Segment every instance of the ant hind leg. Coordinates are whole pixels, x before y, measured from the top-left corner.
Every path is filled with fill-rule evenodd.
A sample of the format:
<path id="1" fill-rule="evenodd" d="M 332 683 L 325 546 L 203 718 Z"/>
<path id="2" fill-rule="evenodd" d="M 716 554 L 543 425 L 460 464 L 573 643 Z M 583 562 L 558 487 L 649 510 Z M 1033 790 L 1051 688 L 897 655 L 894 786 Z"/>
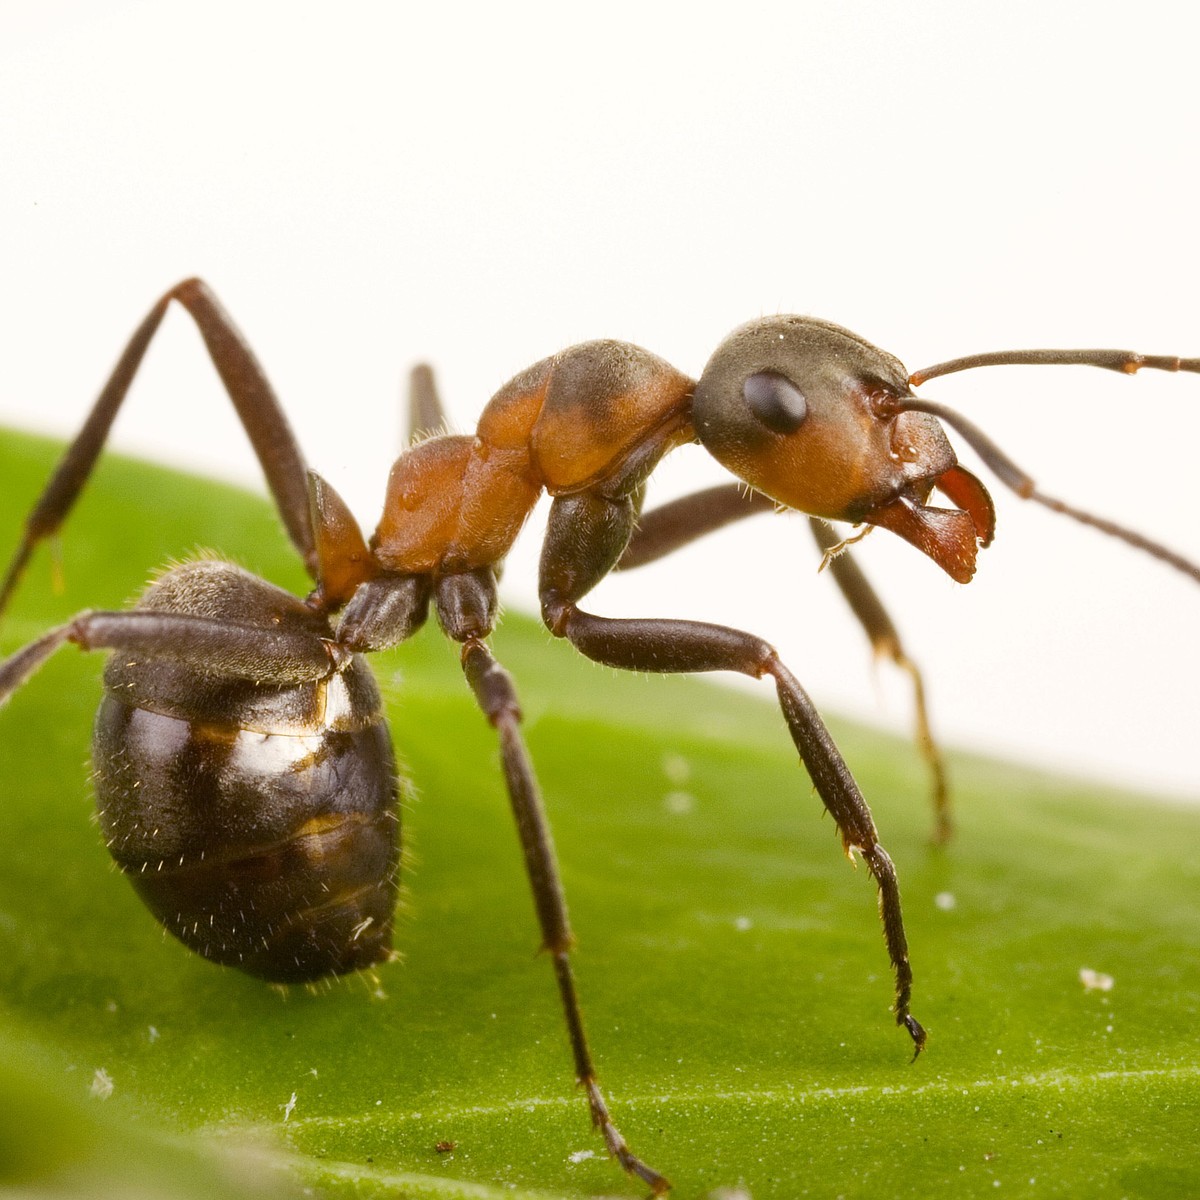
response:
<path id="1" fill-rule="evenodd" d="M 303 456 L 272 387 L 247 342 L 206 284 L 194 277 L 174 286 L 157 301 L 132 336 L 78 434 L 68 448 L 26 521 L 24 534 L 0 586 L 0 610 L 2 614 L 36 546 L 59 530 L 88 480 L 147 349 L 172 300 L 182 305 L 193 318 L 260 462 L 287 532 L 314 579 L 318 570 L 309 507 L 308 484 Z"/>

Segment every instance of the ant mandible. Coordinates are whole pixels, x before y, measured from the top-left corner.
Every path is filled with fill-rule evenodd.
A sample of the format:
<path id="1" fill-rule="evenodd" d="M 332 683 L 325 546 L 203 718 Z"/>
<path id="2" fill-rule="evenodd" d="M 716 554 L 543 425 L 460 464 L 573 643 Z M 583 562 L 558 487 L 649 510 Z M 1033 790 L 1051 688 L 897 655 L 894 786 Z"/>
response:
<path id="1" fill-rule="evenodd" d="M 0 704 L 62 644 L 112 651 L 92 744 L 97 804 L 108 849 L 160 923 L 200 955 L 272 981 L 305 981 L 364 967 L 389 957 L 398 874 L 397 770 L 377 688 L 361 654 L 398 645 L 423 625 L 431 603 L 444 632 L 461 646 L 461 665 L 478 705 L 499 735 L 503 768 L 546 952 L 553 963 L 579 1082 L 610 1153 L 659 1195 L 667 1179 L 634 1155 L 608 1113 L 586 1041 L 569 955 L 573 939 L 548 825 L 519 726 L 521 713 L 512 682 L 486 645 L 495 623 L 497 570 L 542 491 L 553 497 L 540 567 L 541 611 L 549 630 L 598 663 L 631 670 L 666 673 L 729 670 L 773 679 L 786 725 L 848 855 L 860 853 L 876 883 L 895 990 L 893 1012 L 920 1052 L 927 1035 L 910 1012 L 911 973 L 896 873 L 856 783 L 807 694 L 767 642 L 734 628 L 685 620 L 604 618 L 578 604 L 608 572 L 646 563 L 719 526 L 770 507 L 808 513 L 842 590 L 873 643 L 914 677 L 920 741 L 933 768 L 940 835 L 949 832 L 944 780 L 924 715 L 921 682 L 883 607 L 824 523 L 833 520 L 890 528 L 963 583 L 994 533 L 994 507 L 984 484 L 959 464 L 940 422 L 960 434 L 1001 481 L 1020 494 L 1126 540 L 1200 581 L 1200 568 L 1150 540 L 1045 495 L 988 437 L 957 413 L 916 397 L 911 388 L 943 374 L 999 364 L 1080 364 L 1118 370 L 1200 371 L 1200 360 L 1099 350 L 1002 352 L 959 358 L 910 375 L 896 359 L 839 326 L 802 316 L 767 317 L 744 325 L 722 342 L 697 382 L 641 348 L 612 340 L 584 343 L 542 360 L 506 384 L 485 407 L 474 436 L 434 435 L 404 451 L 390 472 L 383 515 L 369 543 L 335 491 L 307 466 L 280 406 L 250 347 L 204 283 L 192 278 L 167 291 L 140 325 L 32 512 L 0 591 L 2 613 L 36 545 L 59 530 L 89 476 L 144 353 L 172 300 L 191 313 L 256 453 L 287 531 L 316 587 L 304 601 L 228 563 L 203 559 L 170 568 L 148 587 L 132 612 L 84 611 L 0 663 Z M 701 491 L 641 516 L 645 483 L 664 454 L 697 441 L 742 482 Z M 412 425 L 427 432 L 444 424 L 430 374 L 414 371 Z M 952 507 L 929 505 L 935 487 Z"/>

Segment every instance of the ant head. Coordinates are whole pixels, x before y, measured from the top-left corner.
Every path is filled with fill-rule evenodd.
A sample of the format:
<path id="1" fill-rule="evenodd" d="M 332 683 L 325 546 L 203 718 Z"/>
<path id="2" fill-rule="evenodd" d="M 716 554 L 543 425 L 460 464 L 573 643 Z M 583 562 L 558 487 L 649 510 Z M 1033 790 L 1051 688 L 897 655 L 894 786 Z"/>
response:
<path id="1" fill-rule="evenodd" d="M 911 394 L 906 370 L 899 361 L 841 327 L 808 317 L 780 316 L 753 321 L 734 331 L 711 357 L 694 392 L 693 419 L 698 438 L 715 458 L 756 490 L 787 506 L 818 517 L 886 526 L 918 547 L 961 583 L 972 578 L 978 541 L 990 542 L 994 520 L 990 498 L 980 482 L 960 467 L 938 420 L 926 413 L 903 410 L 903 399 Z M 952 509 L 931 508 L 925 502 L 936 485 L 957 505 Z"/>

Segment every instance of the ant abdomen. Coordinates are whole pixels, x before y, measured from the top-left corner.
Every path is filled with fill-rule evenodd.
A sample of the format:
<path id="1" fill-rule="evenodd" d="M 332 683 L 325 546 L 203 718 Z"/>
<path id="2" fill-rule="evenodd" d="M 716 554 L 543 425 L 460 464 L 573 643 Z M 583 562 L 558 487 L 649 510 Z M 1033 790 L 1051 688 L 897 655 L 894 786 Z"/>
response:
<path id="1" fill-rule="evenodd" d="M 397 776 L 392 745 L 371 671 L 356 655 L 318 679 L 248 680 L 189 661 L 115 654 L 105 673 L 105 694 L 94 728 L 93 758 L 98 811 L 106 842 L 116 862 L 165 929 L 205 957 L 272 981 L 300 982 L 364 967 L 389 957 L 398 872 Z M 148 589 L 138 609 L 190 613 L 279 632 L 334 637 L 327 621 L 294 597 L 226 563 L 197 562 L 174 568 Z"/>

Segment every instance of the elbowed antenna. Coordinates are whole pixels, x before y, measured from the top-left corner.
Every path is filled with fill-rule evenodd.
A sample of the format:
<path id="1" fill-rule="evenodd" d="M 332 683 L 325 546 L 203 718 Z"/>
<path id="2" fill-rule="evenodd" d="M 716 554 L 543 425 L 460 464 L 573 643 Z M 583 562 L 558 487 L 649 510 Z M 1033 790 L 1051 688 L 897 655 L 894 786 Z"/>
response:
<path id="1" fill-rule="evenodd" d="M 1136 531 L 1041 492 L 1030 475 L 1017 465 L 996 443 L 975 424 L 948 407 L 910 395 L 887 398 L 887 407 L 900 411 L 918 411 L 933 415 L 959 433 L 1000 481 L 1024 499 L 1029 499 L 1133 546 L 1200 583 L 1200 566 L 1164 545 Z M 1092 366 L 1131 375 L 1142 369 L 1200 373 L 1200 359 L 1161 355 L 1143 355 L 1132 351 L 1091 349 L 1044 349 L 989 352 L 956 358 L 913 372 L 909 377 L 910 386 L 917 386 L 931 379 L 979 367 L 1010 365 L 1075 365 Z"/>

